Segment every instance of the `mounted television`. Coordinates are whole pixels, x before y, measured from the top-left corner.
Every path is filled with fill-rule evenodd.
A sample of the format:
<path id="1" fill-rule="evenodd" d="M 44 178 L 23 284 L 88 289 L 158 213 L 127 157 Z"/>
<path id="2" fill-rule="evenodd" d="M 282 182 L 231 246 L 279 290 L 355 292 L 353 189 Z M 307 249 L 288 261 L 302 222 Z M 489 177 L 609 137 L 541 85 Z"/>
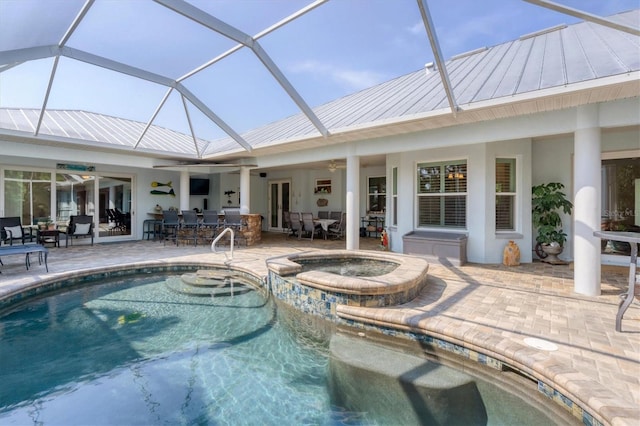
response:
<path id="1" fill-rule="evenodd" d="M 210 183 L 209 179 L 203 178 L 190 178 L 190 195 L 209 195 L 209 187 Z"/>

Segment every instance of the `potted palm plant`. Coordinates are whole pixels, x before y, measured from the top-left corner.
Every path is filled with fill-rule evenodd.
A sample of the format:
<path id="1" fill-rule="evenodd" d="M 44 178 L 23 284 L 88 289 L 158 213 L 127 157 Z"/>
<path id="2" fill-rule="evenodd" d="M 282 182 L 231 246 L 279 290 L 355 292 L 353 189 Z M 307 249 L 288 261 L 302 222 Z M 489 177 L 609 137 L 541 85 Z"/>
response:
<path id="1" fill-rule="evenodd" d="M 537 229 L 536 244 L 535 252 L 542 261 L 553 264 L 567 264 L 557 257 L 562 251 L 567 236 L 562 229 L 562 221 L 560 213 L 571 214 L 573 205 L 567 198 L 563 191 L 564 187 L 563 183 L 553 182 L 537 185 L 532 187 L 532 214 L 533 226 Z"/>

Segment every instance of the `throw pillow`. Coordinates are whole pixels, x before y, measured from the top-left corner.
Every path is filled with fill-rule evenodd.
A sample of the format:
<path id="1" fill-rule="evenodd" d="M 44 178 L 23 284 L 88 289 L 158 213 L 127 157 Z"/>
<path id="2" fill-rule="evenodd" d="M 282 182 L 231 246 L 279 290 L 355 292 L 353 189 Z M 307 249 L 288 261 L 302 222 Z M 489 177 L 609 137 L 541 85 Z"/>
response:
<path id="1" fill-rule="evenodd" d="M 87 224 L 76 224 L 75 226 L 75 230 L 74 234 L 77 235 L 84 235 L 89 233 L 89 229 L 91 224 L 85 223 Z"/>
<path id="2" fill-rule="evenodd" d="M 22 230 L 21 226 L 15 226 L 11 227 L 4 227 L 5 231 L 10 231 L 11 233 L 12 238 L 15 239 L 22 238 Z M 10 236 L 8 235 L 7 235 L 8 237 Z"/>

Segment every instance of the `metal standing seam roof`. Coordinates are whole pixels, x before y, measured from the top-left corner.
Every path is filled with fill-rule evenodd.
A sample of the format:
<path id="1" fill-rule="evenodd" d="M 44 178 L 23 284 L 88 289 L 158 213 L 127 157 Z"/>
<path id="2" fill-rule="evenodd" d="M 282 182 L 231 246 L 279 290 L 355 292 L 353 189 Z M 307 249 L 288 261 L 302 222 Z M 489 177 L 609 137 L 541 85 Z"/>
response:
<path id="1" fill-rule="evenodd" d="M 577 83 L 640 71 L 640 37 L 590 22 L 582 22 L 546 32 L 524 36 L 517 40 L 453 57 L 445 63 L 456 100 L 461 109 L 479 102 L 492 100 L 509 102 L 513 96 L 548 89 L 565 87 Z M 437 115 L 451 115 L 446 95 L 439 73 L 422 69 L 313 108 L 313 112 L 331 133 L 371 127 L 429 113 Z M 63 142 L 79 143 L 137 151 L 181 159 L 194 159 L 194 141 L 192 136 L 154 125 L 150 126 L 142 139 L 138 142 L 146 127 L 145 123 L 84 111 L 64 110 L 46 110 L 39 133 L 42 138 L 50 137 Z M 253 148 L 273 147 L 282 144 L 323 136 L 303 112 L 241 134 L 242 138 Z M 41 111 L 33 109 L 2 108 L 0 112 L 0 128 L 14 135 L 33 134 Z M 218 158 L 244 152 L 230 136 L 210 142 L 197 138 L 198 150 L 203 158 Z M 611 20 L 637 27 L 640 20 L 640 9 L 612 16 Z M 619 97 L 638 95 L 622 93 Z"/>
<path id="2" fill-rule="evenodd" d="M 640 71 L 640 37 L 589 22 L 582 22 L 549 32 L 504 43 L 470 55 L 461 55 L 445 62 L 458 104 L 464 106 L 483 101 L 504 99 L 507 103 L 512 96 L 633 72 Z M 380 122 L 441 110 L 443 114 L 451 114 L 447 109 L 447 98 L 438 73 L 419 70 L 328 103 L 313 109 L 330 131 L 368 125 L 373 126 Z M 283 139 L 293 140 L 312 136 L 315 132 L 311 126 L 300 126 L 293 134 L 294 124 L 302 119 L 301 113 L 243 134 L 244 138 L 254 147 L 262 147 L 281 143 Z M 636 25 L 640 19 L 640 10 L 635 10 L 611 17 L 621 22 Z M 216 141 L 210 146 L 205 155 L 221 154 Z"/>

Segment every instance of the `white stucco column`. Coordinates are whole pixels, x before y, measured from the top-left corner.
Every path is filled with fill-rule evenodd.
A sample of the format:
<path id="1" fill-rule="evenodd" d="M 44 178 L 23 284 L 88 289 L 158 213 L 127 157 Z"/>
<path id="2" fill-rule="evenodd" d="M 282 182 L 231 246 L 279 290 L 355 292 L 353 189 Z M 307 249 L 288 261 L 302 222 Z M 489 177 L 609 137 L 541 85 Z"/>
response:
<path id="1" fill-rule="evenodd" d="M 182 170 L 180 173 L 180 179 L 179 202 L 179 207 L 180 211 L 185 210 L 190 210 L 189 202 L 190 190 L 190 175 L 188 170 Z"/>
<path id="2" fill-rule="evenodd" d="M 592 296 L 601 295 L 601 258 L 600 239 L 593 236 L 594 231 L 600 230 L 601 200 L 601 131 L 599 125 L 599 109 L 597 104 L 577 107 L 577 124 L 574 136 L 574 265 L 574 289 L 576 293 Z"/>
<path id="3" fill-rule="evenodd" d="M 346 233 L 346 250 L 359 250 L 359 229 L 360 225 L 359 210 L 359 186 L 360 160 L 358 156 L 352 155 L 347 157 L 346 182 L 346 216 L 347 220 Z"/>
<path id="4" fill-rule="evenodd" d="M 247 167 L 240 167 L 240 213 L 245 214 L 250 213 L 250 169 Z"/>

